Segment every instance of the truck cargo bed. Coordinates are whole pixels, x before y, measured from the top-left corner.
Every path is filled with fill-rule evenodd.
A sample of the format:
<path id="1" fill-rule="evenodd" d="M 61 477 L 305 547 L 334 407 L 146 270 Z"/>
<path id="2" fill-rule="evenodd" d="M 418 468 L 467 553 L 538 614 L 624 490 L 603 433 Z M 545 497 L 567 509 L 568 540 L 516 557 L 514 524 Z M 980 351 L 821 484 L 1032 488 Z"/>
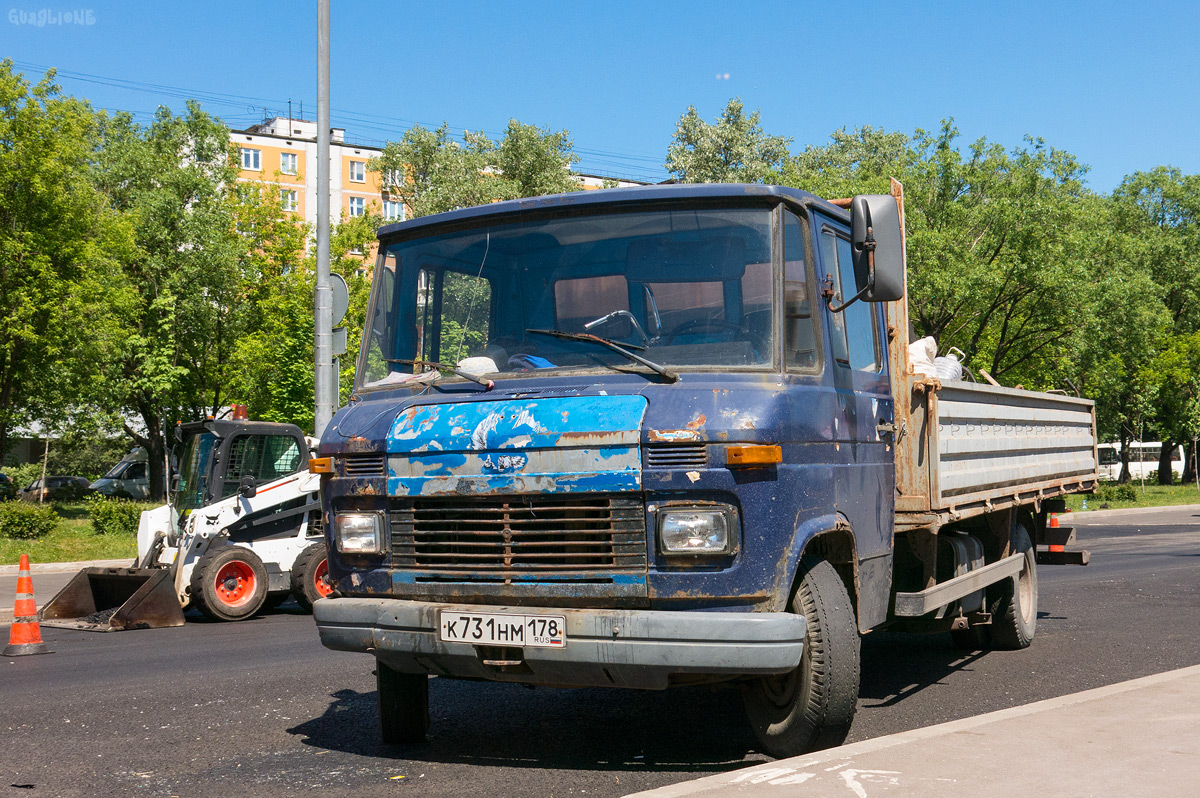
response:
<path id="1" fill-rule="evenodd" d="M 910 376 L 907 381 L 911 400 L 907 423 L 897 443 L 897 528 L 934 526 L 1014 504 L 1040 503 L 1041 499 L 1092 488 L 1098 481 L 1094 402 L 1073 397 L 961 381 L 945 382 Z"/>

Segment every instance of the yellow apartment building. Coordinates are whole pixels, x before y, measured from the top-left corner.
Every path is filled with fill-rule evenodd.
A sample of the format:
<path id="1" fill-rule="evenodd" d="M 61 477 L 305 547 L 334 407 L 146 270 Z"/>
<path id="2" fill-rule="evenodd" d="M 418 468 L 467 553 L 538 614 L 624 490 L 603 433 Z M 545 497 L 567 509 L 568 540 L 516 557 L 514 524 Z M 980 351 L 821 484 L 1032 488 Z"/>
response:
<path id="1" fill-rule="evenodd" d="M 316 227 L 317 163 L 316 122 L 277 117 L 243 130 L 231 132 L 231 139 L 237 148 L 239 179 L 273 184 L 279 187 L 281 201 L 284 211 Z M 405 219 L 404 205 L 396 199 L 385 198 L 381 189 L 381 175 L 368 169 L 368 162 L 382 152 L 380 148 L 347 143 L 342 129 L 334 128 L 331 135 L 330 156 L 330 184 L 331 216 L 335 225 L 340 218 L 359 216 L 372 212 L 380 214 L 388 223 Z"/>
<path id="2" fill-rule="evenodd" d="M 315 122 L 285 117 L 276 117 L 242 130 L 230 132 L 231 141 L 236 145 L 240 180 L 269 183 L 278 186 L 284 211 L 316 227 L 316 208 L 317 126 Z M 381 175 L 368 169 L 369 160 L 380 155 L 381 148 L 346 143 L 343 129 L 333 128 L 331 138 L 330 188 L 331 196 L 331 216 L 335 225 L 340 218 L 376 213 L 387 223 L 405 220 L 407 210 L 398 198 L 385 197 L 381 185 Z M 577 178 L 585 190 L 601 188 L 607 180 L 622 188 L 646 184 L 639 181 L 614 179 L 581 173 Z"/>

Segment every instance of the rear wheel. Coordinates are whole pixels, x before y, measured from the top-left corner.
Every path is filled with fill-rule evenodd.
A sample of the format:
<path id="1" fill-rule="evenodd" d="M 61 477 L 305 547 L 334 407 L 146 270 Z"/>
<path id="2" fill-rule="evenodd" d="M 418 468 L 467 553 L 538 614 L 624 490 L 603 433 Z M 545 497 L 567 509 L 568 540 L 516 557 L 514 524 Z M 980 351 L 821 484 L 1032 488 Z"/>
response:
<path id="1" fill-rule="evenodd" d="M 794 756 L 810 751 L 840 745 L 847 735 L 855 713 L 859 691 L 860 665 L 860 643 L 854 611 L 846 587 L 831 564 L 825 561 L 805 561 L 806 570 L 791 604 L 791 612 L 804 614 L 807 624 L 804 652 L 799 666 L 788 674 L 761 678 L 751 682 L 744 695 L 747 715 L 765 752 L 777 758 Z"/>
<path id="2" fill-rule="evenodd" d="M 208 549 L 193 570 L 191 582 L 191 597 L 198 609 L 210 619 L 225 621 L 234 621 L 248 619 L 261 610 L 267 598 L 268 575 L 260 559 L 251 550 L 238 546 L 219 546 Z"/>
<path id="3" fill-rule="evenodd" d="M 1020 573 L 993 586 L 989 591 L 992 619 L 991 638 L 993 647 L 1001 649 L 1022 649 L 1030 646 L 1036 631 L 1038 594 L 1036 566 L 1036 551 L 1029 534 L 1028 517 L 1018 515 L 1011 534 L 1011 553 L 1022 553 L 1025 559 Z"/>
<path id="4" fill-rule="evenodd" d="M 424 674 L 412 674 L 396 671 L 378 660 L 376 669 L 381 733 L 382 741 L 388 745 L 420 743 L 425 740 L 429 722 L 428 709 L 428 677 Z"/>
<path id="5" fill-rule="evenodd" d="M 332 593 L 333 587 L 328 574 L 328 557 L 326 545 L 322 542 L 310 545 L 296 558 L 291 571 L 291 584 L 292 594 L 301 608 L 310 612 L 316 600 L 327 597 Z"/>

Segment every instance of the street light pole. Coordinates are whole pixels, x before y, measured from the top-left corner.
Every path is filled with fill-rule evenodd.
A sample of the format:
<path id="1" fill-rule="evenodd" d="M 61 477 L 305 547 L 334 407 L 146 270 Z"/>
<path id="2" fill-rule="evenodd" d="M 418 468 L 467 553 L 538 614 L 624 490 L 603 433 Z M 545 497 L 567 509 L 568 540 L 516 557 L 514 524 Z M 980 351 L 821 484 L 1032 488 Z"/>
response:
<path id="1" fill-rule="evenodd" d="M 330 66 L 330 0 L 318 0 L 317 139 L 317 219 L 316 244 L 315 335 L 315 410 L 314 434 L 320 438 L 331 419 L 337 403 L 337 384 L 333 366 L 332 317 L 332 289 L 330 279 Z"/>

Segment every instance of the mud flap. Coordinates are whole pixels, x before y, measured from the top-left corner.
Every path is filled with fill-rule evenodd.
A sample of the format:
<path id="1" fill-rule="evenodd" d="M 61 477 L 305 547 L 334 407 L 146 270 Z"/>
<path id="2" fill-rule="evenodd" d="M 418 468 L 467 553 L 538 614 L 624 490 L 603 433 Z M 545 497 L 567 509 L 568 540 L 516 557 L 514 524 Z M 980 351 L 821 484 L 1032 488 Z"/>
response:
<path id="1" fill-rule="evenodd" d="M 169 569 L 125 568 L 93 568 L 84 568 L 43 607 L 40 614 L 42 625 L 91 631 L 115 631 L 183 626 L 185 621 Z"/>

